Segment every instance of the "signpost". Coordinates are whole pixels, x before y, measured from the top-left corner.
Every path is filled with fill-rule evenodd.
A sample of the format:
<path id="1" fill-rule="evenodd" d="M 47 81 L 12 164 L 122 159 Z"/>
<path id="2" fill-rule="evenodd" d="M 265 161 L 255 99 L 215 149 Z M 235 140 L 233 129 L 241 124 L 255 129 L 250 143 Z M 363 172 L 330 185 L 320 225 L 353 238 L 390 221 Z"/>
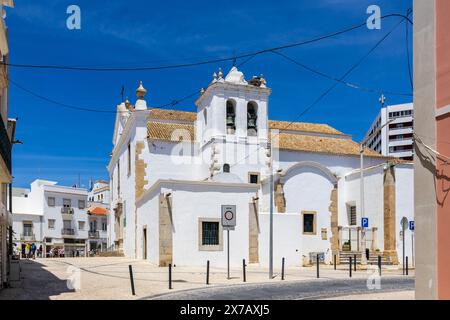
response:
<path id="1" fill-rule="evenodd" d="M 369 218 L 362 218 L 362 222 L 361 224 L 363 228 L 369 228 Z"/>
<path id="2" fill-rule="evenodd" d="M 409 222 L 407 218 L 405 217 L 403 217 L 401 221 L 402 232 L 402 236 L 403 246 L 402 245 L 403 251 L 403 275 L 405 275 L 405 233 L 408 228 L 409 224 Z"/>
<path id="3" fill-rule="evenodd" d="M 412 254 L 412 265 L 414 268 L 415 264 L 414 247 L 414 239 L 415 223 L 414 221 L 410 221 L 409 224 L 409 229 L 411 232 L 411 236 Z"/>
<path id="4" fill-rule="evenodd" d="M 230 279 L 230 230 L 234 230 L 236 225 L 236 206 L 234 205 L 222 205 L 221 211 L 222 213 L 221 217 L 222 217 L 222 226 L 226 231 L 227 229 L 227 279 Z"/>

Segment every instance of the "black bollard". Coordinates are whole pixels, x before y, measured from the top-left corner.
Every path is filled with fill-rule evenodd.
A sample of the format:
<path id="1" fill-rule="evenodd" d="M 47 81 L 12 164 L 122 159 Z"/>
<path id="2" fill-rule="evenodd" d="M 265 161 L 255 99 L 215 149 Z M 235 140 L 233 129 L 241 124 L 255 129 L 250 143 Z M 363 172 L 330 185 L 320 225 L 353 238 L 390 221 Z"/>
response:
<path id="1" fill-rule="evenodd" d="M 337 255 L 334 255 L 334 270 L 337 270 Z"/>
<path id="2" fill-rule="evenodd" d="M 382 270 L 382 260 L 380 254 L 378 257 L 378 263 L 379 275 L 381 278 Z"/>
<path id="3" fill-rule="evenodd" d="M 172 288 L 172 264 L 169 264 L 169 290 L 173 289 Z"/>
<path id="4" fill-rule="evenodd" d="M 320 269 L 319 255 L 317 255 L 316 258 L 316 264 L 317 274 L 317 278 L 321 277 L 320 276 L 319 271 L 320 273 L 320 271 L 319 267 Z"/>
<path id="5" fill-rule="evenodd" d="M 352 263 L 352 257 L 349 257 L 349 275 L 351 279 L 352 275 L 352 266 L 353 268 Z"/>
<path id="6" fill-rule="evenodd" d="M 406 274 L 408 277 L 409 273 L 409 269 L 408 260 L 408 256 L 406 256 L 406 267 L 405 265 L 406 270 Z"/>
<path id="7" fill-rule="evenodd" d="M 246 282 L 246 266 L 245 259 L 243 259 L 243 282 Z"/>
<path id="8" fill-rule="evenodd" d="M 281 280 L 285 280 L 285 259 L 283 256 L 282 261 L 282 275 Z"/>
<path id="9" fill-rule="evenodd" d="M 133 266 L 129 265 L 129 270 L 130 278 L 131 288 L 132 294 L 134 297 L 135 293 L 135 290 L 134 281 L 132 267 Z"/>
<path id="10" fill-rule="evenodd" d="M 354 270 L 356 273 L 357 269 L 357 256 L 355 253 L 354 258 Z"/>
<path id="11" fill-rule="evenodd" d="M 206 285 L 209 285 L 210 267 L 210 262 L 208 259 L 207 264 L 207 268 L 206 281 Z"/>

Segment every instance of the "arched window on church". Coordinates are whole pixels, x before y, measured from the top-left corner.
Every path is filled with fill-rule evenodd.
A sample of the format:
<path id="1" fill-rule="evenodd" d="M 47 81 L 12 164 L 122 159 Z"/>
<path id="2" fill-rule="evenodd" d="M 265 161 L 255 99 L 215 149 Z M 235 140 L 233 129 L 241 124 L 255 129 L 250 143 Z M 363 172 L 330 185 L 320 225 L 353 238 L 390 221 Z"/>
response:
<path id="1" fill-rule="evenodd" d="M 227 100 L 226 107 L 226 120 L 227 134 L 234 134 L 236 129 L 235 120 L 236 116 L 236 112 L 235 103 L 233 100 Z"/>
<path id="2" fill-rule="evenodd" d="M 247 106 L 247 128 L 248 136 L 257 136 L 257 132 L 258 130 L 257 125 L 258 113 L 258 107 L 256 103 L 254 102 L 249 102 Z"/>
<path id="3" fill-rule="evenodd" d="M 230 165 L 228 164 L 224 164 L 223 167 L 223 172 L 226 173 L 230 173 Z"/>

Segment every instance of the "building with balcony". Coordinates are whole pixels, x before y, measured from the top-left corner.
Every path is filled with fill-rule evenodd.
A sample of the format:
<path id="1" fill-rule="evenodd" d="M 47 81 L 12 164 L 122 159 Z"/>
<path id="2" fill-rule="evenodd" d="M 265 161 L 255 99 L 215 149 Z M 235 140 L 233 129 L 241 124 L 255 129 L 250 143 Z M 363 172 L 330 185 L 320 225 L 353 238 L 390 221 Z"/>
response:
<path id="1" fill-rule="evenodd" d="M 398 158 L 405 160 L 412 161 L 414 153 L 413 146 L 414 107 L 412 103 L 410 103 L 383 107 L 375 119 L 372 125 L 366 134 L 366 138 L 370 137 L 367 142 L 366 146 L 383 155 Z M 376 130 L 383 126 L 385 126 L 374 135 L 373 134 Z"/>
<path id="2" fill-rule="evenodd" d="M 88 214 L 89 230 L 88 251 L 102 252 L 108 250 L 108 220 L 109 210 L 107 206 L 99 204 L 95 204 L 89 208 L 87 212 Z"/>
<path id="3" fill-rule="evenodd" d="M 14 242 L 19 244 L 23 253 L 26 243 L 35 243 L 38 248 L 42 246 L 43 251 L 47 256 L 51 249 L 64 249 L 65 256 L 86 255 L 89 235 L 87 208 L 87 199 L 88 191 L 85 189 L 80 189 L 71 187 L 59 186 L 56 182 L 43 180 L 36 180 L 31 185 L 31 189 L 13 189 L 13 218 Z"/>
<path id="4" fill-rule="evenodd" d="M 10 255 L 12 254 L 11 231 L 11 201 L 10 201 L 12 177 L 12 146 L 14 142 L 14 134 L 16 121 L 8 118 L 9 108 L 8 100 L 9 88 L 9 66 L 2 64 L 0 66 L 0 289 L 8 283 L 9 263 Z M 7 62 L 9 58 L 8 32 L 5 20 L 6 15 L 5 6 L 13 8 L 14 4 L 12 0 L 4 0 L 0 2 L 0 62 Z"/>

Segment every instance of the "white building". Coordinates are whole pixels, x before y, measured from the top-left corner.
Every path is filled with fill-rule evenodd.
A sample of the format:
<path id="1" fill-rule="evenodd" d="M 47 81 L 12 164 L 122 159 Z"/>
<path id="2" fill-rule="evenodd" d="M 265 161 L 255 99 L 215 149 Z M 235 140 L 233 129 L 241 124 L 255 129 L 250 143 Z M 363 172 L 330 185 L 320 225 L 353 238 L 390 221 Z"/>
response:
<path id="1" fill-rule="evenodd" d="M 399 158 L 405 160 L 412 161 L 414 153 L 413 148 L 413 128 L 414 110 L 412 102 L 411 103 L 383 107 L 370 128 L 366 134 L 366 138 L 370 136 L 372 137 L 368 140 L 366 146 L 378 152 L 383 155 Z M 373 134 L 376 130 L 384 125 L 387 125 L 375 134 Z"/>
<path id="2" fill-rule="evenodd" d="M 35 243 L 38 248 L 42 245 L 43 252 L 47 255 L 52 248 L 60 249 L 64 249 L 65 256 L 81 255 L 85 255 L 88 242 L 88 230 L 89 230 L 87 210 L 87 190 L 68 187 L 60 186 L 55 182 L 42 180 L 35 180 L 31 185 L 31 189 L 15 189 L 13 193 L 13 220 L 14 242 L 20 246 L 23 254 L 26 243 Z"/>
<path id="3" fill-rule="evenodd" d="M 108 223 L 109 219 L 108 217 L 110 210 L 109 211 L 110 193 L 109 182 L 101 180 L 99 180 L 92 184 L 92 188 L 89 192 L 88 197 L 88 202 L 89 210 L 88 208 L 89 226 L 89 245 L 88 247 L 89 251 L 93 250 L 102 252 L 108 249 L 111 245 Z"/>
<path id="4" fill-rule="evenodd" d="M 295 123 L 268 120 L 269 97 L 271 93 L 263 76 L 246 81 L 241 72 L 234 67 L 225 78 L 220 71 L 196 101 L 197 112 L 187 112 L 148 108 L 145 99 L 146 91 L 141 84 L 137 91 L 138 99 L 133 107 L 128 101 L 118 105 L 113 138 L 113 150 L 108 168 L 111 179 L 111 234 L 117 249 L 122 250 L 126 256 L 145 260 L 158 265 L 204 265 L 208 259 L 215 265 L 225 265 L 227 241 L 221 223 L 221 205 L 237 205 L 237 226 L 231 233 L 231 265 L 240 266 L 243 259 L 266 266 L 268 262 L 270 190 L 269 165 L 273 161 L 274 183 L 274 260 L 279 261 L 285 256 L 287 265 L 295 266 L 309 264 L 319 253 L 328 264 L 336 254 L 343 261 L 350 251 L 360 255 L 366 247 L 374 254 L 383 253 L 385 262 L 398 263 L 400 237 L 398 221 L 403 217 L 413 220 L 413 173 L 411 164 L 385 157 L 371 150 L 365 150 L 365 213 L 360 210 L 359 145 L 347 135 L 325 124 Z M 361 217 L 369 218 L 369 227 L 363 234 L 361 227 Z M 412 251 L 408 242 L 406 250 Z"/>
<path id="5" fill-rule="evenodd" d="M 110 193 L 109 182 L 101 180 L 97 180 L 93 185 L 88 195 L 88 201 L 94 203 L 110 204 L 108 203 L 110 202 L 109 195 Z"/>
<path id="6" fill-rule="evenodd" d="M 13 179 L 12 174 L 12 147 L 15 141 L 14 134 L 17 120 L 8 118 L 9 105 L 8 101 L 9 91 L 9 65 L 1 65 L 0 72 L 0 289 L 9 284 L 9 279 L 11 247 L 10 237 L 12 220 L 11 215 L 11 203 L 10 199 L 11 185 Z M 15 7 L 12 0 L 0 1 L 0 62 L 8 62 L 9 58 L 8 31 L 5 20 L 6 14 L 5 7 Z"/>

